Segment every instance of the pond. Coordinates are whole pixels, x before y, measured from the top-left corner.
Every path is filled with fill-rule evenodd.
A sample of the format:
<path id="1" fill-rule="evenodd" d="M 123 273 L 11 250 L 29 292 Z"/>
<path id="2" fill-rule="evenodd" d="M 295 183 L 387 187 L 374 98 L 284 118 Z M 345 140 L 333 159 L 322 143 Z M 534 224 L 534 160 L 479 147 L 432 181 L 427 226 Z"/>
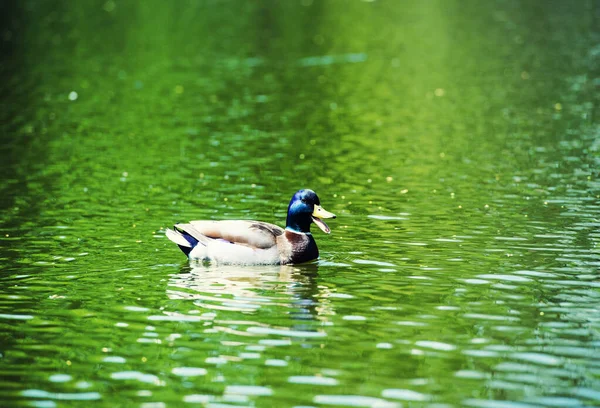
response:
<path id="1" fill-rule="evenodd" d="M 43 1 L 2 1 L 1 122 L 3 175 L 0 187 L 0 392 L 3 406 L 218 407 L 467 407 L 498 408 L 600 406 L 600 181 L 598 5 L 593 1 L 311 1 Z M 289 197 L 301 187 L 317 191 L 324 208 L 337 214 L 328 236 L 312 228 L 321 253 L 319 261 L 293 266 L 231 266 L 192 263 L 164 236 L 167 226 L 195 219 L 256 219 L 284 226 Z"/>

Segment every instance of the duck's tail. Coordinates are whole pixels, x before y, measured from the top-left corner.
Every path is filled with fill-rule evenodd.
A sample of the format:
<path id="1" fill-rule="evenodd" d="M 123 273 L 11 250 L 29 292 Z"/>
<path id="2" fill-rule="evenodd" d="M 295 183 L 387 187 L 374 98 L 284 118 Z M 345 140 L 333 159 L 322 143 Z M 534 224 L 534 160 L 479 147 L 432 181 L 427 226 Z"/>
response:
<path id="1" fill-rule="evenodd" d="M 167 228 L 166 233 L 167 238 L 178 245 L 181 250 L 188 256 L 193 249 L 201 242 L 183 229 L 177 227 L 180 225 L 176 225 L 173 230 Z"/>

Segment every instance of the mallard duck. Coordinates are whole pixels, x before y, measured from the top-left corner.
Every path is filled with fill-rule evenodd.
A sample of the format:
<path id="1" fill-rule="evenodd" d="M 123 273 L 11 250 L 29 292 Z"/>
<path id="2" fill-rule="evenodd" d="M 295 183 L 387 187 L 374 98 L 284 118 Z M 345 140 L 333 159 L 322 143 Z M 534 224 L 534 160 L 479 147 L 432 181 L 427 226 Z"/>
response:
<path id="1" fill-rule="evenodd" d="M 192 260 L 200 260 L 226 264 L 245 264 L 249 265 L 268 264 L 295 264 L 307 262 L 318 258 L 319 252 L 315 241 L 310 231 L 311 223 L 315 223 L 323 232 L 328 234 L 332 231 L 322 219 L 337 217 L 321 207 L 319 198 L 315 192 L 309 189 L 296 191 L 289 204 L 285 229 L 273 224 L 259 221 L 233 220 L 215 221 L 203 220 L 174 225 L 174 230 L 166 229 L 166 236 L 172 241 Z"/>

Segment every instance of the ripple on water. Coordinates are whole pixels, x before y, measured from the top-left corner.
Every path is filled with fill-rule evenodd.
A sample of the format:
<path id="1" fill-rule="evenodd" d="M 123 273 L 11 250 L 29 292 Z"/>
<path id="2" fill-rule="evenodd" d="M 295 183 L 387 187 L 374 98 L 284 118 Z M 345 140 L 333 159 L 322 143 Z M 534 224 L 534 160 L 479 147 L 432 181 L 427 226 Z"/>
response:
<path id="1" fill-rule="evenodd" d="M 53 374 L 47 379 L 51 382 L 57 383 L 61 383 L 68 382 L 72 380 L 72 376 L 67 374 Z"/>
<path id="2" fill-rule="evenodd" d="M 202 376 L 206 375 L 208 371 L 207 370 L 203 368 L 193 367 L 176 367 L 171 370 L 172 374 L 179 376 L 185 377 Z"/>
<path id="3" fill-rule="evenodd" d="M 163 402 L 144 402 L 140 404 L 140 408 L 165 408 L 168 406 Z"/>
<path id="4" fill-rule="evenodd" d="M 0 319 L 17 320 L 30 320 L 34 318 L 34 316 L 30 315 L 7 314 L 0 314 Z"/>
<path id="5" fill-rule="evenodd" d="M 552 287 L 555 287 L 554 284 L 557 287 L 563 286 L 582 287 L 587 287 L 600 288 L 600 282 L 593 282 L 585 280 L 577 280 L 579 281 L 571 280 L 555 280 L 551 282 L 553 283 Z M 551 285 L 546 285 L 549 286 Z"/>
<path id="6" fill-rule="evenodd" d="M 434 341 L 418 341 L 414 344 L 420 347 L 428 348 L 443 351 L 451 351 L 456 349 L 457 347 L 453 345 L 445 343 Z"/>
<path id="7" fill-rule="evenodd" d="M 484 408 L 537 408 L 538 406 L 520 402 L 505 400 L 492 400 L 470 399 L 462 400 L 462 404 L 469 407 Z"/>
<path id="8" fill-rule="evenodd" d="M 432 399 L 430 395 L 406 389 L 384 389 L 381 395 L 385 398 L 397 399 L 405 401 L 428 401 Z"/>
<path id="9" fill-rule="evenodd" d="M 253 396 L 269 396 L 273 394 L 272 389 L 268 387 L 248 385 L 227 385 L 224 392 L 226 394 Z"/>
<path id="10" fill-rule="evenodd" d="M 355 259 L 351 261 L 357 264 L 371 265 L 380 266 L 384 266 L 393 267 L 397 265 L 388 262 L 372 260 L 360 259 Z"/>
<path id="11" fill-rule="evenodd" d="M 400 404 L 388 401 L 384 399 L 357 395 L 317 395 L 313 398 L 313 402 L 317 404 L 345 406 L 352 407 L 361 407 L 384 408 L 401 408 Z"/>
<path id="12" fill-rule="evenodd" d="M 496 321 L 515 322 L 520 321 L 520 318 L 512 316 L 490 315 L 486 314 L 472 313 L 467 313 L 463 315 L 463 317 L 471 319 L 484 320 Z"/>
<path id="13" fill-rule="evenodd" d="M 532 390 L 534 387 L 524 385 L 526 384 L 517 383 L 500 379 L 494 379 L 486 382 L 486 386 L 491 389 L 501 390 L 514 391 L 520 391 L 520 392 Z"/>
<path id="14" fill-rule="evenodd" d="M 494 326 L 490 328 L 495 331 L 503 332 L 508 333 L 508 332 L 515 333 L 526 332 L 529 330 L 525 327 L 513 326 Z"/>
<path id="15" fill-rule="evenodd" d="M 205 359 L 205 363 L 210 364 L 220 365 L 228 363 L 229 360 L 225 358 L 221 357 L 208 357 Z"/>
<path id="16" fill-rule="evenodd" d="M 521 270 L 519 271 L 515 271 L 514 274 L 518 275 L 522 275 L 534 277 L 545 278 L 555 278 L 559 276 L 553 273 L 538 271 Z"/>
<path id="17" fill-rule="evenodd" d="M 317 376 L 291 376 L 287 378 L 289 383 L 299 384 L 320 385 L 329 386 L 333 386 L 338 384 L 338 380 L 334 378 L 329 377 Z"/>
<path id="18" fill-rule="evenodd" d="M 55 402 L 51 400 L 39 400 L 35 401 L 31 401 L 29 405 L 34 407 L 37 408 L 54 408 L 57 406 L 56 402 Z"/>
<path id="19" fill-rule="evenodd" d="M 482 275 L 477 275 L 477 278 L 484 279 L 498 280 L 512 282 L 529 282 L 533 281 L 531 279 L 520 276 L 511 275 L 497 274 L 480 274 Z"/>
<path id="20" fill-rule="evenodd" d="M 343 293 L 335 292 L 331 292 L 329 293 L 324 293 L 319 295 L 320 297 L 333 298 L 349 299 L 353 299 L 355 297 L 352 295 Z"/>
<path id="21" fill-rule="evenodd" d="M 131 306 L 124 306 L 123 309 L 134 312 L 146 312 L 150 310 L 149 308 L 137 306 L 133 306 L 129 305 Z"/>
<path id="22" fill-rule="evenodd" d="M 365 321 L 368 319 L 364 316 L 356 315 L 347 315 L 342 317 L 343 320 L 354 321 Z"/>
<path id="23" fill-rule="evenodd" d="M 532 397 L 524 399 L 526 402 L 530 402 L 534 404 L 538 404 L 547 407 L 567 408 L 572 407 L 581 407 L 583 406 L 581 401 L 577 399 L 564 397 Z"/>
<path id="24" fill-rule="evenodd" d="M 590 348 L 579 347 L 575 346 L 545 346 L 543 351 L 551 352 L 560 356 L 573 357 L 590 358 Z M 600 359 L 600 356 L 596 355 L 596 360 Z"/>
<path id="25" fill-rule="evenodd" d="M 428 326 L 428 323 L 415 321 L 398 321 L 394 323 L 402 326 L 410 326 L 421 327 Z"/>
<path id="26" fill-rule="evenodd" d="M 456 372 L 455 371 L 454 376 L 458 378 L 473 379 L 483 379 L 490 378 L 491 374 L 490 373 L 486 373 L 474 370 L 460 370 Z"/>
<path id="27" fill-rule="evenodd" d="M 463 282 L 473 285 L 478 285 L 491 284 L 491 282 L 487 280 L 482 279 L 468 278 L 466 279 L 459 279 Z"/>
<path id="28" fill-rule="evenodd" d="M 21 395 L 25 397 L 36 398 L 47 398 L 56 400 L 73 401 L 86 401 L 97 400 L 101 399 L 101 395 L 97 392 L 73 393 L 57 393 L 36 389 L 29 389 L 21 392 Z"/>
<path id="29" fill-rule="evenodd" d="M 277 329 L 265 327 L 258 327 L 255 326 L 247 328 L 247 333 L 260 334 L 266 334 L 294 337 L 315 338 L 326 337 L 328 333 L 321 331 L 303 331 L 287 329 Z"/>
<path id="30" fill-rule="evenodd" d="M 212 395 L 196 394 L 191 394 L 183 397 L 183 401 L 188 403 L 203 404 L 207 404 L 214 400 L 216 398 Z"/>
<path id="31" fill-rule="evenodd" d="M 159 321 L 182 322 L 197 322 L 201 321 L 212 320 L 204 316 L 191 315 L 181 314 L 182 313 L 165 312 L 165 315 L 152 315 L 147 317 L 148 320 L 153 321 Z"/>
<path id="32" fill-rule="evenodd" d="M 268 359 L 263 363 L 267 366 L 280 367 L 286 367 L 288 364 L 288 362 L 284 360 L 278 359 Z"/>
<path id="33" fill-rule="evenodd" d="M 383 343 L 377 343 L 376 346 L 377 349 L 392 349 L 394 347 L 393 344 L 385 342 L 381 342 Z"/>
<path id="34" fill-rule="evenodd" d="M 471 349 L 469 350 L 464 350 L 463 349 L 462 354 L 474 357 L 490 358 L 491 357 L 499 357 L 500 355 L 501 354 L 496 351 L 490 350 L 481 350 Z"/>
<path id="35" fill-rule="evenodd" d="M 506 372 L 530 372 L 534 370 L 534 366 L 519 363 L 511 362 L 501 362 L 494 367 L 494 370 Z"/>
<path id="36" fill-rule="evenodd" d="M 407 217 L 397 216 L 391 216 L 381 215 L 371 214 L 366 216 L 369 218 L 380 220 L 408 220 L 408 218 Z"/>
<path id="37" fill-rule="evenodd" d="M 123 371 L 121 372 L 117 372 L 111 373 L 111 378 L 118 380 L 133 380 L 145 383 L 156 385 L 164 385 L 164 382 L 162 381 L 156 376 L 152 374 L 148 374 L 137 371 Z"/>
<path id="38" fill-rule="evenodd" d="M 122 357 L 118 356 L 107 356 L 102 359 L 103 362 L 112 363 L 122 364 L 126 363 L 126 359 Z"/>
<path id="39" fill-rule="evenodd" d="M 596 389 L 584 388 L 575 387 L 570 390 L 570 394 L 573 395 L 590 400 L 596 401 L 600 402 L 600 390 Z"/>
<path id="40" fill-rule="evenodd" d="M 456 306 L 444 305 L 439 305 L 441 306 L 436 306 L 436 309 L 446 311 L 456 311 L 460 310 L 460 308 Z"/>
<path id="41" fill-rule="evenodd" d="M 562 359 L 546 354 L 542 353 L 528 352 L 518 352 L 510 354 L 511 358 L 524 361 L 546 366 L 554 366 L 558 365 L 562 363 Z"/>
<path id="42" fill-rule="evenodd" d="M 292 344 L 292 341 L 289 339 L 260 339 L 258 343 L 262 345 L 269 346 L 288 346 Z"/>

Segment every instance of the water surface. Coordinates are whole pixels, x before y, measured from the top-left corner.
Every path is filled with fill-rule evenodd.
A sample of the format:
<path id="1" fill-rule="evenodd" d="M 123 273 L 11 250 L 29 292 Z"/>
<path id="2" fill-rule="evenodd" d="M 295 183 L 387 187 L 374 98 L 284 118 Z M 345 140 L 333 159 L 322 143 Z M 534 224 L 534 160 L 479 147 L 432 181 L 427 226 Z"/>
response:
<path id="1" fill-rule="evenodd" d="M 180 2 L 22 2 L 2 3 L 1 120 L 3 175 L 0 191 L 0 368 L 2 405 L 47 407 L 80 405 L 160 407 L 181 406 L 514 408 L 600 406 L 599 182 L 600 144 L 598 121 L 598 7 L 596 2 L 446 1 L 298 1 L 249 3 L 228 1 Z M 328 236 L 314 230 L 322 258 L 308 265 L 261 267 L 190 265 L 164 234 L 164 227 L 191 219 L 257 219 L 284 225 L 286 205 L 294 191 L 306 187 L 316 190 L 324 207 L 338 215 Z"/>

